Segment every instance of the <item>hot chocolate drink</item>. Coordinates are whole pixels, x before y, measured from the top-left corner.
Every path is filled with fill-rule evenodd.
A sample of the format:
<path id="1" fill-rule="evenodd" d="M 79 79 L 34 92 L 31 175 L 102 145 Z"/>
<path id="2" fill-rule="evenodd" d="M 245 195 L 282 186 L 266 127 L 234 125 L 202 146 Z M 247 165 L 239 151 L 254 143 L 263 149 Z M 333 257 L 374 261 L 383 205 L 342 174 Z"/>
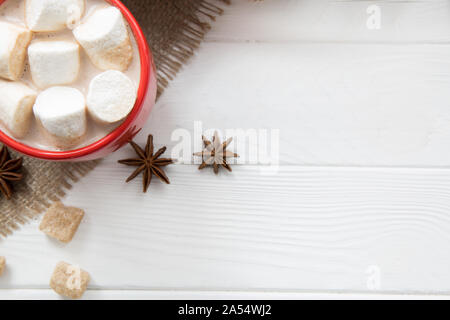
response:
<path id="1" fill-rule="evenodd" d="M 131 111 L 135 102 L 140 79 L 140 63 L 138 47 L 134 36 L 120 11 L 103 0 L 6 0 L 0 7 L 0 129 L 13 138 L 29 146 L 46 150 L 71 150 L 88 145 L 102 138 L 119 126 Z"/>

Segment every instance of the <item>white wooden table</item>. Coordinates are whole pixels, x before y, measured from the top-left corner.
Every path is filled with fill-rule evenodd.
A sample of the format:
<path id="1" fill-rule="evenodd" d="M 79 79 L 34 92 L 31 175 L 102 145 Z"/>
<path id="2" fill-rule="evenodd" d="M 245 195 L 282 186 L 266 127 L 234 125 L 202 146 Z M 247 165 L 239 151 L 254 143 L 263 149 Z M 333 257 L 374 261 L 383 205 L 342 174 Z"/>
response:
<path id="1" fill-rule="evenodd" d="M 191 133 L 201 123 L 202 129 L 238 129 L 279 134 L 279 140 L 269 147 L 271 161 L 279 160 L 279 167 L 269 166 L 263 160 L 234 165 L 234 173 L 216 176 L 209 170 L 200 173 L 194 164 L 177 164 L 166 170 L 173 184 L 167 186 L 155 181 L 146 195 L 142 194 L 139 179 L 127 185 L 124 181 L 131 169 L 117 164 L 117 160 L 132 155 L 131 148 L 125 148 L 107 159 L 91 174 L 71 189 L 65 203 L 86 208 L 87 215 L 72 243 L 64 247 L 37 231 L 38 221 L 31 223 L 0 244 L 0 254 L 7 257 L 8 269 L 0 281 L 0 298 L 58 298 L 47 286 L 56 262 L 63 260 L 76 264 L 89 271 L 93 279 L 85 298 L 332 298 L 434 297 L 446 298 L 450 288 L 450 0 L 410 1 L 267 0 L 263 2 L 236 0 L 224 16 L 219 18 L 197 55 L 172 84 L 158 103 L 144 132 L 154 134 L 158 146 L 167 145 L 170 151 L 178 151 L 178 134 Z M 247 149 L 264 150 L 262 140 L 244 142 L 234 146 L 239 154 L 247 155 Z M 144 144 L 145 133 L 136 139 Z M 199 145 L 193 135 L 190 143 Z"/>

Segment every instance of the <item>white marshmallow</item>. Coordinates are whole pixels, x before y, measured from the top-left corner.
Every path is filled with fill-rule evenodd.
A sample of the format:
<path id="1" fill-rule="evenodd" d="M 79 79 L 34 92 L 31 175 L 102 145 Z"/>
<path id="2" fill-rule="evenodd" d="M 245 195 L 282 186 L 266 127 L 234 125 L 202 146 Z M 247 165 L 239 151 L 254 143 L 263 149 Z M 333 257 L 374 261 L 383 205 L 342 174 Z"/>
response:
<path id="1" fill-rule="evenodd" d="M 47 32 L 64 30 L 64 28 L 74 26 L 81 18 L 85 9 L 85 0 L 26 0 L 25 17 L 27 25 L 32 31 L 39 32 Z"/>
<path id="2" fill-rule="evenodd" d="M 80 143 L 87 130 L 87 125 L 85 99 L 82 93 L 76 89 L 68 87 L 52 87 L 40 93 L 36 100 L 33 110 L 38 123 L 45 134 L 58 148 L 68 148 L 76 145 Z"/>
<path id="3" fill-rule="evenodd" d="M 32 78 L 35 84 L 41 88 L 46 88 L 51 86 L 71 84 L 78 78 L 80 67 L 79 45 L 77 43 L 68 41 L 39 41 L 31 44 L 28 49 L 29 62 Z"/>
<path id="4" fill-rule="evenodd" d="M 36 92 L 22 83 L 0 80 L 0 118 L 2 122 L 14 137 L 19 139 L 24 137 L 28 133 L 31 122 L 33 105 L 36 98 Z"/>
<path id="5" fill-rule="evenodd" d="M 133 50 L 127 28 L 120 10 L 114 7 L 107 7 L 109 8 L 100 9 L 96 11 L 82 24 L 75 28 L 73 32 L 76 39 L 84 49 L 94 65 L 103 70 L 107 70 L 112 69 L 122 71 L 127 70 L 133 58 Z"/>
<path id="6" fill-rule="evenodd" d="M 103 73 L 97 76 L 91 81 L 87 98 L 87 105 L 89 113 L 95 121 L 102 123 L 115 123 L 125 118 L 132 110 L 136 101 L 137 95 L 137 91 L 131 79 L 121 72 L 119 71 L 111 70 Z"/>
<path id="7" fill-rule="evenodd" d="M 25 63 L 27 48 L 32 38 L 32 33 L 27 29 L 8 23 L 0 22 L 0 77 L 11 80 L 18 80 L 23 73 Z"/>

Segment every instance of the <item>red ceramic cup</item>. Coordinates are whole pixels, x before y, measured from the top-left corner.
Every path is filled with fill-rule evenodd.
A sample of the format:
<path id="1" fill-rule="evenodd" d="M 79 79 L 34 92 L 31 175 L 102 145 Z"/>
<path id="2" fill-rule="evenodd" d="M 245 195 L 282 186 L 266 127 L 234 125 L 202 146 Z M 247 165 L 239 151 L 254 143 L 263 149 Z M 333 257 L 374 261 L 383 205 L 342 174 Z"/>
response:
<path id="1" fill-rule="evenodd" d="M 87 161 L 102 158 L 116 151 L 122 147 L 140 131 L 146 122 L 155 103 L 157 88 L 156 71 L 152 55 L 145 37 L 142 30 L 134 17 L 121 1 L 117 0 L 104 0 L 119 9 L 130 26 L 138 45 L 140 57 L 141 71 L 141 75 L 136 104 L 131 112 L 122 124 L 107 136 L 92 144 L 76 150 L 66 151 L 51 151 L 33 148 L 15 140 L 0 130 L 0 141 L 9 147 L 29 156 L 46 160 L 57 161 Z M 5 1 L 6 0 L 0 0 L 0 5 Z"/>

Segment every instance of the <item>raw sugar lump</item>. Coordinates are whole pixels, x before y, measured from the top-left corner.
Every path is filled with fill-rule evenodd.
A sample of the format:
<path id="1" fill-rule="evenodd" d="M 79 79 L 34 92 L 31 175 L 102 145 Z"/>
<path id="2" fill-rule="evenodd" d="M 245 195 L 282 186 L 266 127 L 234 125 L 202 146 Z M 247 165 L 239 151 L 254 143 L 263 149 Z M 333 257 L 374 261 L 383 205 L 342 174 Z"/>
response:
<path id="1" fill-rule="evenodd" d="M 6 264 L 6 260 L 5 257 L 0 256 L 0 276 L 2 275 L 5 269 Z"/>
<path id="2" fill-rule="evenodd" d="M 78 208 L 72 207 L 68 207 L 64 206 L 61 202 L 55 202 L 47 211 L 44 216 L 39 228 L 43 232 L 49 236 L 54 238 L 64 243 L 69 243 L 73 238 L 85 214 L 83 210 Z"/>
<path id="3" fill-rule="evenodd" d="M 90 278 L 89 273 L 83 270 L 77 266 L 71 265 L 65 262 L 59 262 L 56 267 L 51 278 L 50 283 L 50 287 L 59 295 L 73 299 L 80 299 L 83 295 L 87 288 Z"/>

